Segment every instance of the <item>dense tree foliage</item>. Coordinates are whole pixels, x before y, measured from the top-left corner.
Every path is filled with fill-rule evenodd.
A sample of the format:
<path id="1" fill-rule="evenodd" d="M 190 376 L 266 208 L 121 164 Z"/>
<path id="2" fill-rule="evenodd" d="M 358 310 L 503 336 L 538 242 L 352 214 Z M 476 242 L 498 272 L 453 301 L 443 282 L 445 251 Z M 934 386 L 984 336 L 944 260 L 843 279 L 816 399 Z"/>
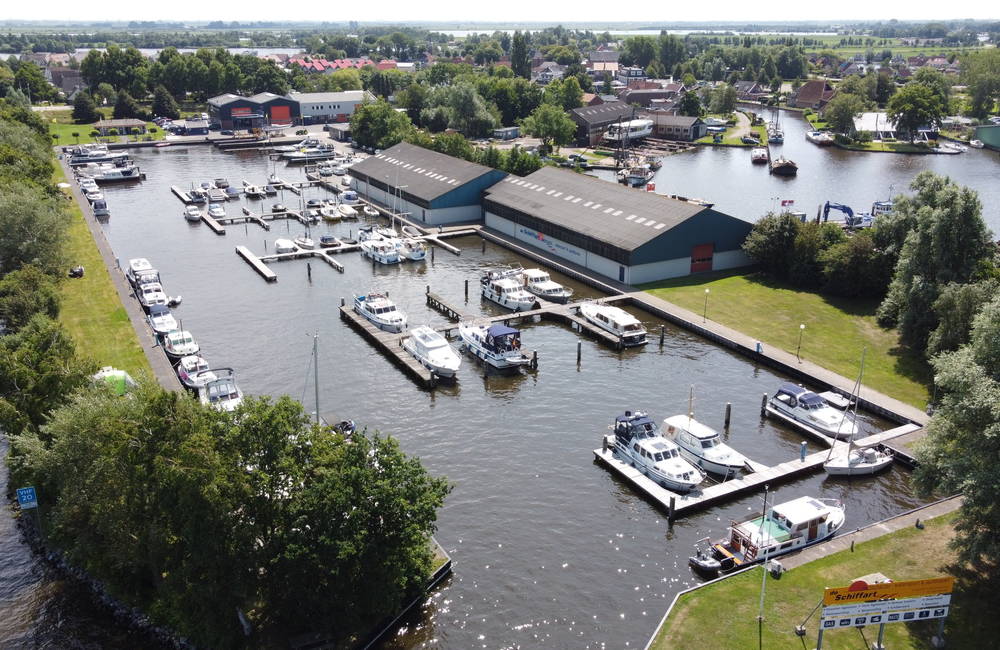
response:
<path id="1" fill-rule="evenodd" d="M 86 91 L 82 91 L 77 94 L 74 100 L 72 115 L 74 121 L 78 124 L 90 124 L 101 119 L 101 114 L 98 112 L 96 104 L 91 94 Z"/>
<path id="2" fill-rule="evenodd" d="M 971 101 L 971 115 L 982 118 L 994 110 L 995 103 L 1000 101 L 1000 49 L 993 48 L 971 53 L 962 56 L 962 82 L 966 85 Z"/>
<path id="3" fill-rule="evenodd" d="M 351 118 L 351 130 L 354 140 L 363 146 L 382 149 L 386 149 L 402 141 L 413 127 L 406 114 L 397 111 L 384 100 L 379 100 L 358 106 Z"/>
<path id="4" fill-rule="evenodd" d="M 838 92 L 830 101 L 824 110 L 823 116 L 832 130 L 852 138 L 856 132 L 854 124 L 854 120 L 869 107 L 866 101 L 861 96 L 849 93 L 842 93 Z"/>
<path id="5" fill-rule="evenodd" d="M 910 185 L 917 195 L 898 199 L 893 207 L 898 219 L 910 221 L 913 225 L 905 238 L 888 292 L 878 311 L 879 321 L 886 326 L 895 325 L 899 328 L 901 340 L 915 350 L 924 351 L 930 334 L 937 326 L 939 318 L 932 307 L 948 283 L 967 283 L 985 270 L 983 265 L 992 266 L 995 249 L 990 240 L 991 235 L 982 218 L 980 201 L 975 191 L 959 186 L 948 178 L 922 171 Z"/>
<path id="6" fill-rule="evenodd" d="M 577 126 L 559 106 L 548 103 L 543 103 L 527 118 L 522 121 L 523 129 L 528 133 L 541 139 L 543 148 L 548 152 L 553 146 L 557 147 L 571 142 Z"/>
<path id="7" fill-rule="evenodd" d="M 897 129 L 908 136 L 912 142 L 918 134 L 920 128 L 930 128 L 938 126 L 945 113 L 946 107 L 934 88 L 915 82 L 906 85 L 888 101 L 887 110 L 887 115 L 895 124 Z"/>
<path id="8" fill-rule="evenodd" d="M 156 86 L 154 93 L 154 99 L 152 105 L 152 113 L 156 116 L 166 117 L 172 119 L 179 119 L 180 115 L 180 110 L 176 101 L 163 84 Z"/>
<path id="9" fill-rule="evenodd" d="M 7 332 L 16 332 L 26 325 L 34 315 L 39 314 L 55 319 L 59 312 L 59 296 L 55 279 L 33 266 L 28 265 L 0 277 L 0 318 L 3 322 Z"/>

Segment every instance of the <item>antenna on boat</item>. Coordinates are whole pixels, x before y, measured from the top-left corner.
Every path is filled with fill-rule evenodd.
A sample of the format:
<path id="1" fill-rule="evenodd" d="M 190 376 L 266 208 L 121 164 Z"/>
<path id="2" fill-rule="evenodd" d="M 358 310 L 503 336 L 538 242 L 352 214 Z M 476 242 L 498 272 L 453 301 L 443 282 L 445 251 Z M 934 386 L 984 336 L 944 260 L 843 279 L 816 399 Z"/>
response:
<path id="1" fill-rule="evenodd" d="M 848 400 L 848 404 L 838 425 L 837 434 L 839 435 L 841 429 L 851 412 L 851 403 L 853 400 L 854 410 L 852 420 L 856 428 L 858 405 L 860 394 L 860 388 L 864 370 L 867 346 L 864 346 L 862 352 L 859 374 Z M 848 456 L 853 446 L 856 431 L 849 436 L 848 445 Z M 829 461 L 835 446 L 836 439 L 828 454 L 827 461 Z"/>
<path id="2" fill-rule="evenodd" d="M 688 412 L 689 424 L 691 419 L 693 419 L 693 385 L 694 384 L 690 385 L 689 396 Z"/>

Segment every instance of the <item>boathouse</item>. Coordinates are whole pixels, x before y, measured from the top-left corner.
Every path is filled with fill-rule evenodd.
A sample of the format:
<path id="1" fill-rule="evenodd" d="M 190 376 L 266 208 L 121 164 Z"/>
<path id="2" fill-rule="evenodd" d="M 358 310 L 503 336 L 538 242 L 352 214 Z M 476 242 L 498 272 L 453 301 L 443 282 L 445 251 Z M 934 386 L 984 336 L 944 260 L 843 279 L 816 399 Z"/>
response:
<path id="1" fill-rule="evenodd" d="M 409 213 L 411 219 L 430 225 L 482 220 L 481 202 L 484 191 L 507 176 L 504 172 L 403 142 L 353 165 L 348 170 L 351 180 L 351 187 L 362 196 L 375 201 L 397 212 Z"/>
<path id="2" fill-rule="evenodd" d="M 367 91 L 361 90 L 351 90 L 339 92 L 328 92 L 302 93 L 294 91 L 290 92 L 287 97 L 297 102 L 302 124 L 344 123 L 349 121 L 359 105 L 368 101 L 374 101 L 374 95 Z"/>
<path id="3" fill-rule="evenodd" d="M 635 108 L 621 101 L 611 101 L 599 105 L 585 106 L 570 111 L 570 117 L 577 125 L 576 141 L 582 146 L 595 146 L 602 140 L 604 133 L 610 125 L 620 121 L 628 121 L 635 113 Z"/>
<path id="4" fill-rule="evenodd" d="M 753 224 L 716 210 L 704 203 L 667 197 L 639 189 L 629 188 L 593 177 L 554 167 L 545 167 L 524 178 L 509 176 L 488 190 L 483 202 L 486 226 L 609 278 L 629 284 L 638 284 L 702 272 L 747 266 L 751 262 L 741 247 Z"/>
<path id="5" fill-rule="evenodd" d="M 224 129 L 245 129 L 262 128 L 269 125 L 290 125 L 300 120 L 299 103 L 292 99 L 271 93 L 262 92 L 250 97 L 246 97 L 229 93 L 210 98 L 207 102 L 211 121 L 219 125 Z"/>

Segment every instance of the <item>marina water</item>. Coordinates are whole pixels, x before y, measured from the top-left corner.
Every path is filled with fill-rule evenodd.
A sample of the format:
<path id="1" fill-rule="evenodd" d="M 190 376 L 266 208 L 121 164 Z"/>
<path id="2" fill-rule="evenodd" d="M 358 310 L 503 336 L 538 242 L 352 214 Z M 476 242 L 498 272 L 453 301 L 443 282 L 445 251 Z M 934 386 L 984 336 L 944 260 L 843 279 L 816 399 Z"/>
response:
<path id="1" fill-rule="evenodd" d="M 592 459 L 615 414 L 644 408 L 657 420 L 686 411 L 692 385 L 695 418 L 721 430 L 726 401 L 734 406 L 726 443 L 767 465 L 798 457 L 801 436 L 759 416 L 760 395 L 773 392 L 784 376 L 667 324 L 664 346 L 657 345 L 661 321 L 637 311 L 654 339 L 647 347 L 617 353 L 583 337 L 582 364 L 576 365 L 577 333 L 546 321 L 523 326 L 523 348 L 539 352 L 539 371 L 509 377 L 491 376 L 466 357 L 455 384 L 428 393 L 417 386 L 337 317 L 341 299 L 376 288 L 388 291 L 414 324 L 445 325 L 444 318 L 424 306 L 425 285 L 472 314 L 500 313 L 478 297 L 478 276 L 484 268 L 505 264 L 536 265 L 475 236 L 453 240 L 462 256 L 437 249 L 433 262 L 374 267 L 355 253 L 342 255 L 343 275 L 314 260 L 310 284 L 305 260 L 271 264 L 280 281 L 267 285 L 233 251 L 241 243 L 261 255 L 280 237 L 294 237 L 305 230 L 298 222 L 275 221 L 269 233 L 256 226 L 230 225 L 224 237 L 185 221 L 169 188 L 224 176 L 233 184 L 263 181 L 274 165 L 256 152 L 225 154 L 206 146 L 178 146 L 135 153 L 148 181 L 106 189 L 112 216 L 104 229 L 122 265 L 131 257 L 148 257 L 161 273 L 168 294 L 185 296 L 175 314 L 193 334 L 212 365 L 233 367 L 247 394 L 289 394 L 313 408 L 310 363 L 313 332 L 319 332 L 320 410 L 329 420 L 348 417 L 399 439 L 404 451 L 421 459 L 431 472 L 447 476 L 456 487 L 440 513 L 437 538 L 455 560 L 455 571 L 391 642 L 392 647 L 642 647 L 676 591 L 697 584 L 686 564 L 696 540 L 723 535 L 729 522 L 761 509 L 760 495 L 750 495 L 668 524 L 663 513 Z M 704 150 L 667 158 L 656 180 L 658 190 L 700 196 L 745 219 L 758 218 L 776 194 L 808 205 L 830 198 L 861 205 L 885 196 L 889 182 L 899 191 L 919 169 L 934 168 L 980 190 L 995 230 L 999 188 L 987 183 L 997 163 L 972 155 L 907 157 L 810 149 L 788 123 L 786 153 L 801 165 L 798 179 L 777 179 L 750 164 L 746 150 Z M 0 519 L 0 646 L 47 645 L 137 647 L 82 596 L 49 577 L 18 536 L 8 511 Z M 807 494 L 844 500 L 851 529 L 916 506 L 906 471 L 897 467 L 872 480 L 831 481 L 818 474 L 776 487 L 776 500 Z M 295 209 L 300 199 L 287 192 L 273 200 L 229 202 L 225 210 L 233 216 L 243 204 L 258 212 L 278 200 Z M 358 222 L 314 226 L 311 236 L 357 234 Z M 580 297 L 597 296 L 591 289 L 553 273 Z M 277 174 L 288 180 L 302 180 L 302 170 L 278 165 Z M 867 416 L 865 429 L 887 428 L 889 423 Z M 303 198 L 326 196 L 325 190 L 309 189 Z"/>

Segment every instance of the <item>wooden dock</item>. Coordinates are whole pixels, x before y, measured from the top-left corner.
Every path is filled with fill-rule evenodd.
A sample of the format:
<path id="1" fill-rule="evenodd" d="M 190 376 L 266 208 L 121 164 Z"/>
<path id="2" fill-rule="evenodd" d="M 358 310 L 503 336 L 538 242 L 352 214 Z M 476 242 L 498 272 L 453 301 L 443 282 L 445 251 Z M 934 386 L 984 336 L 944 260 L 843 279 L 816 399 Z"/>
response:
<path id="1" fill-rule="evenodd" d="M 595 457 L 619 475 L 631 482 L 633 486 L 658 505 L 665 509 L 671 520 L 689 513 L 732 498 L 744 493 L 761 489 L 765 486 L 790 480 L 798 476 L 820 470 L 830 454 L 830 450 L 824 450 L 805 456 L 804 460 L 796 459 L 768 467 L 755 463 L 754 473 L 697 489 L 687 494 L 679 494 L 664 488 L 635 468 L 616 457 L 605 439 L 605 444 L 599 449 L 594 450 Z M 907 424 L 854 441 L 856 445 L 863 446 L 883 445 L 890 440 L 910 433 L 920 428 L 917 424 Z M 848 444 L 842 441 L 835 441 L 833 454 L 846 452 Z"/>
<path id="2" fill-rule="evenodd" d="M 364 318 L 355 312 L 351 306 L 342 304 L 340 308 L 340 314 L 342 318 L 399 367 L 412 379 L 422 387 L 427 388 L 434 388 L 437 384 L 438 378 L 402 348 L 402 343 L 405 335 L 385 332 L 377 328 Z"/>
<path id="3" fill-rule="evenodd" d="M 201 220 L 218 235 L 225 235 L 226 231 L 225 227 L 207 213 L 207 211 L 203 211 L 201 214 Z"/>
<path id="4" fill-rule="evenodd" d="M 178 198 L 185 204 L 190 204 L 193 202 L 189 193 L 183 190 L 174 184 L 171 188 L 172 193 Z"/>
<path id="5" fill-rule="evenodd" d="M 344 272 L 344 267 L 341 263 L 327 255 L 327 251 L 332 249 L 299 249 L 299 250 L 287 253 L 277 253 L 265 255 L 258 258 L 261 262 L 266 263 L 290 260 L 313 258 L 320 258 L 336 270 L 342 273 Z"/>
<path id="6" fill-rule="evenodd" d="M 240 245 L 235 248 L 237 254 L 243 259 L 268 282 L 277 282 L 277 275 L 268 268 L 266 264 L 245 246 Z"/>

